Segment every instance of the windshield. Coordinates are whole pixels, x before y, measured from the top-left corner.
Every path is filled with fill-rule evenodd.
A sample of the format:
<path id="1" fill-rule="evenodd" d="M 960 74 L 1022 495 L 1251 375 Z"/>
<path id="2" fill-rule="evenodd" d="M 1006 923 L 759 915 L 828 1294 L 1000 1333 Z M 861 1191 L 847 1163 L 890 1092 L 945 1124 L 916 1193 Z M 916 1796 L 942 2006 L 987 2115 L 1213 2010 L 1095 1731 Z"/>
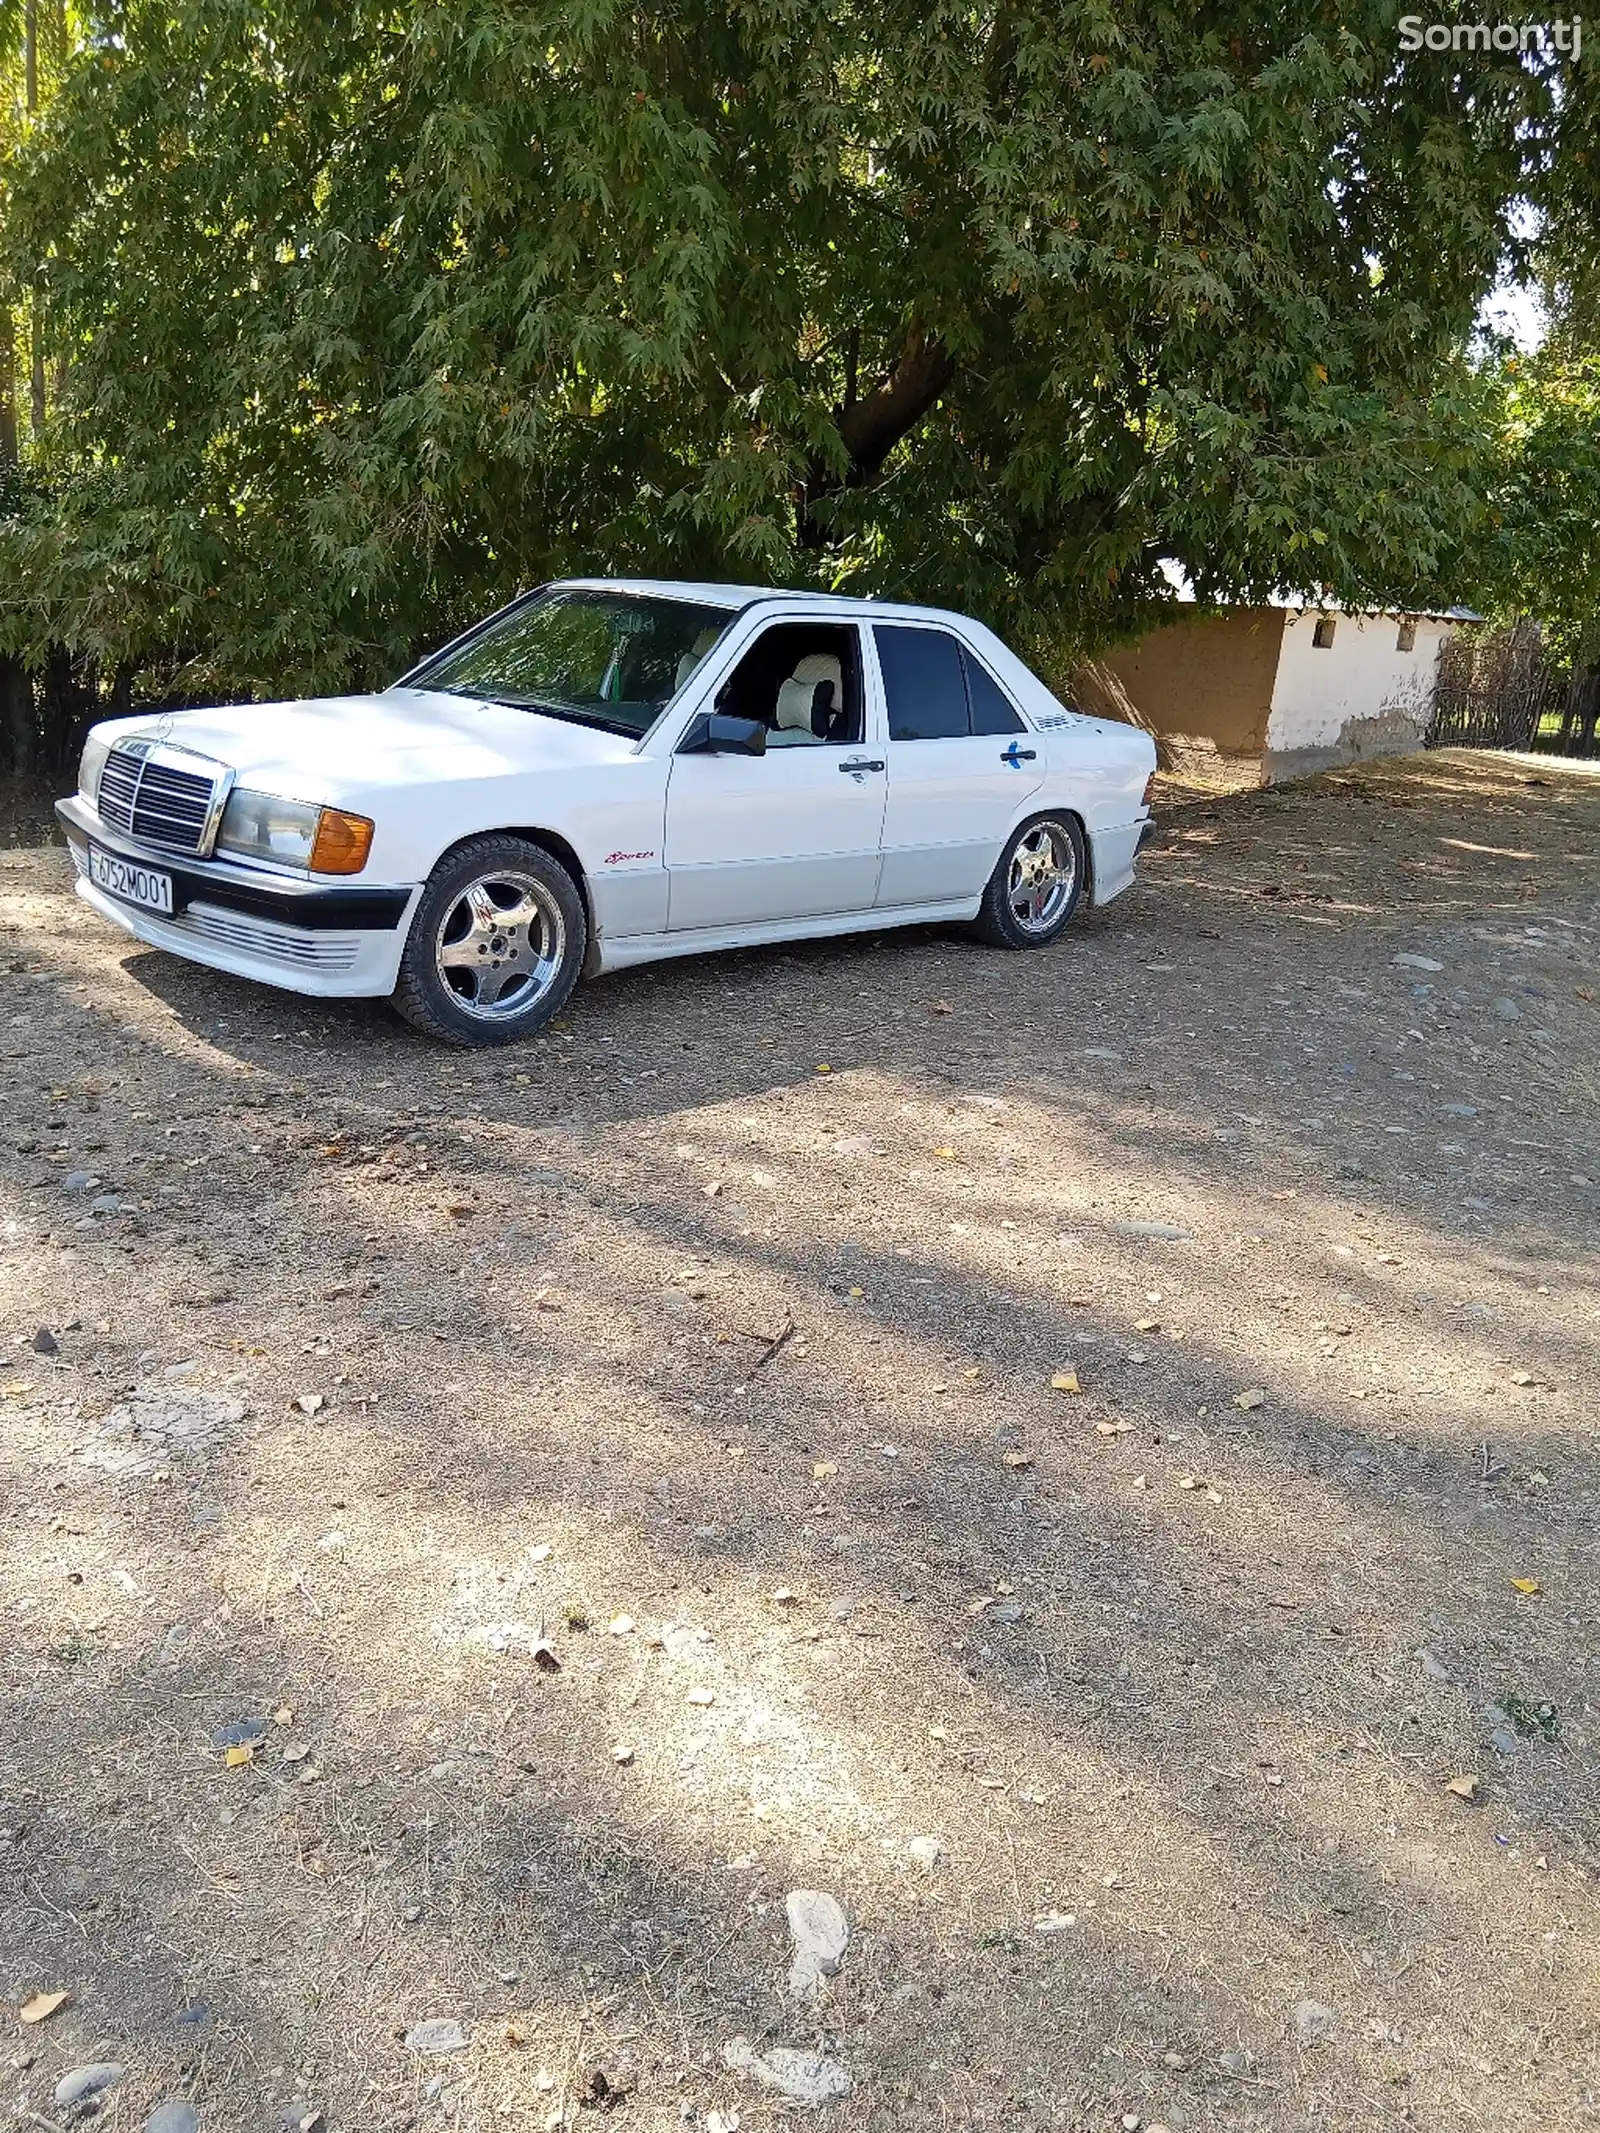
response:
<path id="1" fill-rule="evenodd" d="M 643 594 L 576 590 L 541 594 L 495 620 L 465 644 L 428 662 L 407 678 L 413 686 L 443 690 L 605 728 L 629 736 L 643 736 L 724 629 L 736 610 Z"/>

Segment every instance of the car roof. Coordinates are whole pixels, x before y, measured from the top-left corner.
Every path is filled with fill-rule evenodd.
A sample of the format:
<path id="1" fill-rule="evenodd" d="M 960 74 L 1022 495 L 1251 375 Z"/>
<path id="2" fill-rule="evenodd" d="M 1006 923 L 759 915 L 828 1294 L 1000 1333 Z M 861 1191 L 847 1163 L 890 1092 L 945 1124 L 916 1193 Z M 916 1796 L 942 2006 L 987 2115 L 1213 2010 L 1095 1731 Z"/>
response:
<path id="1" fill-rule="evenodd" d="M 677 580 L 577 578 L 558 581 L 550 589 L 606 591 L 659 597 L 741 610 L 764 603 L 801 606 L 809 613 L 835 615 L 844 620 L 868 615 L 884 620 L 912 618 L 970 622 L 971 618 L 934 607 L 831 594 L 803 588 L 780 588 Z"/>

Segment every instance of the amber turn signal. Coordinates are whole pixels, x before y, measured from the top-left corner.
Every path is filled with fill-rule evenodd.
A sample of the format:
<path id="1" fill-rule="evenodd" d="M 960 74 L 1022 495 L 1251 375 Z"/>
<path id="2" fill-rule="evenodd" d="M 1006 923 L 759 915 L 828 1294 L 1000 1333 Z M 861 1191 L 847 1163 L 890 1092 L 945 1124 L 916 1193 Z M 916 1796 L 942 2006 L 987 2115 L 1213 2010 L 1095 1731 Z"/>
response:
<path id="1" fill-rule="evenodd" d="M 375 825 L 369 819 L 326 807 L 321 812 L 309 862 L 310 871 L 338 875 L 358 874 L 367 862 Z"/>

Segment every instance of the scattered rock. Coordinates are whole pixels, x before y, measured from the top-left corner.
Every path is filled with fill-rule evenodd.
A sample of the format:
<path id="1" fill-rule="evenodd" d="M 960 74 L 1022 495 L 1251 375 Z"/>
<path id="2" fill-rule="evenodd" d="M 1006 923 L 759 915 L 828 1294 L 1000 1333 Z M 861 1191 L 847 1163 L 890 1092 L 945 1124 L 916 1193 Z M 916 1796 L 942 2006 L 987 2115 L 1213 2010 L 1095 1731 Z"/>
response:
<path id="1" fill-rule="evenodd" d="M 945 1854 L 945 1847 L 941 1839 L 930 1834 L 913 1837 L 906 1847 L 909 1856 L 918 1863 L 931 1870 Z"/>
<path id="2" fill-rule="evenodd" d="M 134 1476 L 152 1473 L 166 1466 L 174 1456 L 192 1456 L 213 1447 L 227 1431 L 243 1420 L 248 1410 L 244 1402 L 201 1390 L 168 1384 L 143 1386 L 113 1408 L 97 1423 L 93 1440 L 79 1452 L 81 1462 L 114 1475 Z"/>
<path id="3" fill-rule="evenodd" d="M 1119 1221 L 1111 1225 L 1115 1233 L 1132 1238 L 1162 1241 L 1181 1241 L 1190 1239 L 1193 1233 L 1188 1229 L 1171 1223 L 1156 1221 Z"/>
<path id="4" fill-rule="evenodd" d="M 1410 952 L 1401 952 L 1391 958 L 1393 967 L 1417 970 L 1432 973 L 1441 972 L 1445 967 L 1443 963 L 1433 958 Z"/>
<path id="5" fill-rule="evenodd" d="M 1441 1683 L 1449 1681 L 1450 1677 L 1447 1667 L 1432 1651 L 1425 1648 L 1418 1648 L 1415 1655 L 1419 1662 L 1422 1672 L 1428 1679 Z"/>
<path id="6" fill-rule="evenodd" d="M 1231 2048 L 1219 2054 L 1218 2065 L 1225 2073 L 1235 2076 L 1242 2076 L 1247 2072 L 1249 2064 L 1249 2056 L 1243 2049 Z"/>
<path id="7" fill-rule="evenodd" d="M 48 1327 L 41 1326 L 34 1335 L 31 1344 L 32 1350 L 36 1355 L 53 1356 L 59 1354 L 59 1342 Z"/>
<path id="8" fill-rule="evenodd" d="M 226 1722 L 213 1730 L 210 1739 L 214 1749 L 224 1751 L 230 1748 L 260 1745 L 266 1739 L 269 1728 L 266 1718 L 247 1718 Z"/>
<path id="9" fill-rule="evenodd" d="M 1255 1411 L 1265 1406 L 1266 1394 L 1262 1388 L 1250 1388 L 1235 1396 L 1234 1405 L 1246 1411 Z"/>
<path id="10" fill-rule="evenodd" d="M 1494 1001 L 1494 1013 L 1500 1019 L 1507 1022 L 1515 1022 L 1521 1020 L 1521 1010 L 1515 1001 L 1507 997 L 1500 997 Z"/>
<path id="11" fill-rule="evenodd" d="M 852 2085 L 850 2076 L 841 2065 L 816 2052 L 777 2047 L 758 2055 L 747 2039 L 738 2036 L 723 2048 L 723 2061 L 733 2071 L 746 2074 L 801 2106 L 815 2107 L 848 2094 Z"/>
<path id="12" fill-rule="evenodd" d="M 786 1900 L 786 1911 L 795 1950 L 789 1980 L 789 1990 L 795 1998 L 806 1999 L 815 1995 L 824 1978 L 838 1974 L 849 1939 L 848 1919 L 836 1899 L 823 1891 L 791 1891 Z"/>
<path id="13" fill-rule="evenodd" d="M 197 2113 L 187 2100 L 175 2097 L 160 2104 L 145 2122 L 143 2133 L 199 2133 L 200 2121 Z"/>
<path id="14" fill-rule="evenodd" d="M 72 2069 L 57 2082 L 54 2093 L 56 2107 L 63 2109 L 74 2106 L 113 2088 L 125 2077 L 126 2068 L 117 2062 L 95 2062 Z"/>
<path id="15" fill-rule="evenodd" d="M 1310 1999 L 1299 2002 L 1294 2011 L 1294 2023 L 1301 2045 L 1310 2046 L 1324 2041 L 1332 2034 L 1335 2019 L 1331 2009 Z"/>
<path id="16" fill-rule="evenodd" d="M 434 2055 L 453 2053 L 467 2048 L 468 2038 L 461 2024 L 452 2018 L 430 2018 L 408 2028 L 403 2039 L 407 2048 L 419 2054 Z"/>
<path id="17" fill-rule="evenodd" d="M 85 1171 L 74 1170 L 67 1173 L 61 1181 L 61 1190 L 70 1193 L 81 1193 L 93 1190 L 100 1182 L 99 1178 Z"/>

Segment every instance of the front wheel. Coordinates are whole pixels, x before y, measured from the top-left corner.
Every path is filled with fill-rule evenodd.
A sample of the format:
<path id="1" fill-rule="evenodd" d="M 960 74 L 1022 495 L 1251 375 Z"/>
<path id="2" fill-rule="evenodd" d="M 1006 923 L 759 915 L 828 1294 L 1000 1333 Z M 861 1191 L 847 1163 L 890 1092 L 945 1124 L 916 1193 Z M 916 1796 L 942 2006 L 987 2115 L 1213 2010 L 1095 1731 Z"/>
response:
<path id="1" fill-rule="evenodd" d="M 1030 949 L 1049 945 L 1065 930 L 1079 902 L 1087 872 L 1084 836 L 1072 816 L 1044 816 L 1028 821 L 1013 833 L 986 887 L 975 926 L 978 936 L 992 944 L 1013 949 Z"/>
<path id="2" fill-rule="evenodd" d="M 401 962 L 393 1003 L 404 1017 L 428 1035 L 463 1048 L 481 1048 L 513 1042 L 544 1026 L 568 999 L 582 969 L 588 932 L 583 898 L 569 871 L 545 849 L 520 838 L 492 835 L 473 839 L 444 856 L 423 890 Z"/>

